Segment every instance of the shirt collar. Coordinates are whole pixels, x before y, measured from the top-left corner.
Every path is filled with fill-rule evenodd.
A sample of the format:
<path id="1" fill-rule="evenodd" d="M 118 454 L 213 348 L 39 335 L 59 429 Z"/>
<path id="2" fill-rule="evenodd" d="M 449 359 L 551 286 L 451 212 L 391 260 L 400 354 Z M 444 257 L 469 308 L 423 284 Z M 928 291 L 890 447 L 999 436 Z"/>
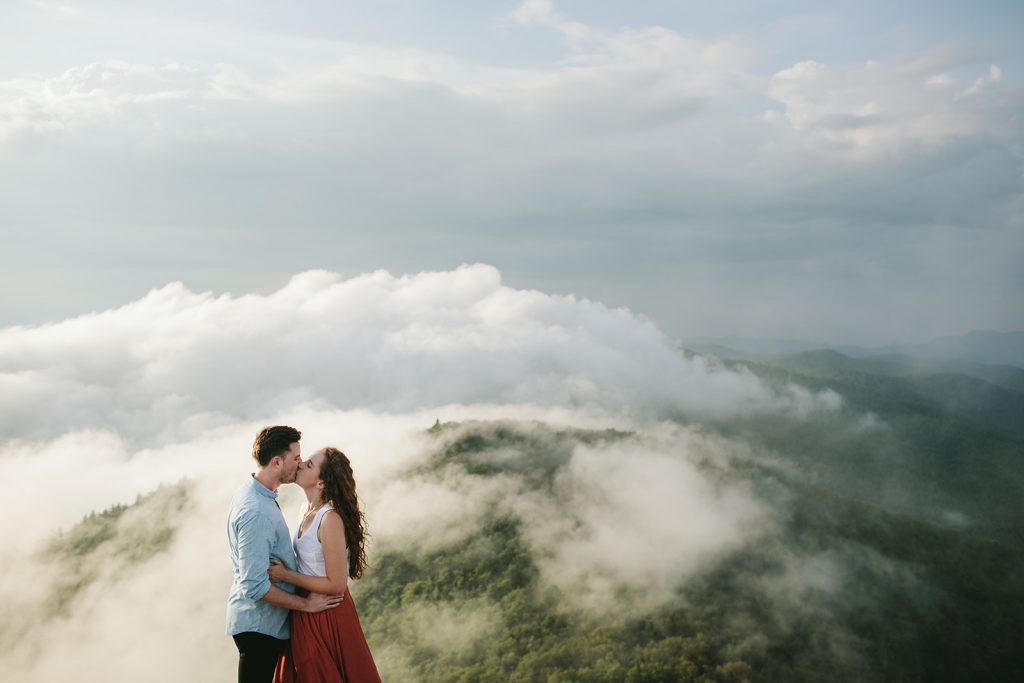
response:
<path id="1" fill-rule="evenodd" d="M 258 494 L 268 498 L 276 500 L 278 493 L 269 489 L 255 478 L 254 474 L 251 474 L 251 485 L 253 490 Z"/>

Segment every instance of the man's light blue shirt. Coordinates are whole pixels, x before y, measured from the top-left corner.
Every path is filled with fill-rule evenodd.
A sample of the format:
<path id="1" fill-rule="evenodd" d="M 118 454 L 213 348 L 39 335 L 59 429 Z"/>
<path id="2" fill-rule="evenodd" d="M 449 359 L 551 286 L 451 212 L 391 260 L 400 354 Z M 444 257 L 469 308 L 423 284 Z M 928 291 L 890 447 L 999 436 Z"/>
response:
<path id="1" fill-rule="evenodd" d="M 276 494 L 253 477 L 239 488 L 232 499 L 228 515 L 227 530 L 234 579 L 228 599 L 226 633 L 230 635 L 246 632 L 257 632 L 281 639 L 289 639 L 289 610 L 260 600 L 270 589 L 272 585 L 267 572 L 272 558 L 280 560 L 289 569 L 296 569 L 295 557 L 289 530 L 276 500 Z M 291 584 L 277 583 L 278 588 L 294 593 L 296 589 Z"/>

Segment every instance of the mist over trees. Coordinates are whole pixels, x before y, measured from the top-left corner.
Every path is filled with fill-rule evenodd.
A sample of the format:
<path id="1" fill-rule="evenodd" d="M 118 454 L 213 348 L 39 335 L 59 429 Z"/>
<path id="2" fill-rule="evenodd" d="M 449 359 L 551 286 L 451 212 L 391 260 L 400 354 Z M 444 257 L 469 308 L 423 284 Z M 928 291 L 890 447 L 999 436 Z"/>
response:
<path id="1" fill-rule="evenodd" d="M 1024 582 L 1018 569 L 1024 557 L 1020 546 L 926 520 L 928 510 L 898 512 L 812 482 L 758 456 L 731 461 L 718 476 L 751 480 L 761 499 L 770 502 L 778 526 L 707 567 L 654 609 L 637 609 L 625 587 L 607 592 L 603 610 L 575 610 L 566 589 L 543 584 L 518 518 L 496 507 L 469 538 L 425 553 L 385 552 L 376 558 L 376 567 L 358 594 L 371 639 L 401 653 L 395 668 L 410 680 L 723 681 L 1013 680 L 1022 665 L 1020 616 L 1024 603 Z M 432 431 L 442 437 L 428 467 L 438 474 L 454 466 L 474 477 L 493 477 L 512 470 L 522 473 L 535 489 L 551 491 L 573 445 L 634 439 L 635 435 L 609 431 L 561 431 L 546 426 L 505 423 L 437 424 Z M 478 612 L 488 615 L 468 646 L 452 649 L 432 630 L 446 627 L 428 615 L 471 621 Z M 402 629 L 409 614 L 422 614 L 428 631 Z M 682 535 L 689 520 L 678 519 Z"/>

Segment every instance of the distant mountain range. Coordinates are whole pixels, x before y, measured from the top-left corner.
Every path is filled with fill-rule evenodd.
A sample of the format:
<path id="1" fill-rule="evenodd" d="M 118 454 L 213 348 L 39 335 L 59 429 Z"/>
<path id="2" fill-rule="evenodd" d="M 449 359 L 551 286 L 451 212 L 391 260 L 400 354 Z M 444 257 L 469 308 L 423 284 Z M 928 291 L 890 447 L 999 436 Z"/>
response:
<path id="1" fill-rule="evenodd" d="M 714 356 L 725 361 L 737 361 L 761 364 L 810 374 L 841 371 L 910 378 L 919 378 L 935 375 L 960 375 L 980 380 L 1000 387 L 1024 391 L 1024 369 L 1015 365 L 993 365 L 963 360 L 901 354 L 885 354 L 858 357 L 830 349 L 819 349 L 781 354 L 763 354 L 746 352 L 716 344 L 691 344 L 683 348 L 702 355 Z"/>
<path id="2" fill-rule="evenodd" d="M 715 349 L 741 354 L 751 359 L 757 356 L 773 356 L 825 349 L 837 351 L 854 358 L 886 359 L 899 363 L 907 363 L 911 357 L 918 363 L 926 359 L 945 359 L 992 365 L 1010 365 L 1024 370 L 1024 331 L 972 331 L 964 335 L 939 337 L 925 343 L 915 344 L 896 344 L 878 347 L 865 347 L 853 345 L 839 345 L 805 340 L 787 339 L 728 337 L 690 337 L 682 340 L 683 347 L 720 356 Z"/>

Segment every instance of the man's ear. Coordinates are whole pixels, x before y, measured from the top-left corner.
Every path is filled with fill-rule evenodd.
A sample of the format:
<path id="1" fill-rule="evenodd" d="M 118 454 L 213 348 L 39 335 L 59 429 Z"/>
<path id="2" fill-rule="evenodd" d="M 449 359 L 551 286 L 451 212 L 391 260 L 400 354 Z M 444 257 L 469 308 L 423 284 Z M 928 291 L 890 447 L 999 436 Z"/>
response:
<path id="1" fill-rule="evenodd" d="M 283 465 L 283 461 L 281 456 L 273 456 L 268 464 L 273 467 L 277 469 L 281 468 Z"/>

